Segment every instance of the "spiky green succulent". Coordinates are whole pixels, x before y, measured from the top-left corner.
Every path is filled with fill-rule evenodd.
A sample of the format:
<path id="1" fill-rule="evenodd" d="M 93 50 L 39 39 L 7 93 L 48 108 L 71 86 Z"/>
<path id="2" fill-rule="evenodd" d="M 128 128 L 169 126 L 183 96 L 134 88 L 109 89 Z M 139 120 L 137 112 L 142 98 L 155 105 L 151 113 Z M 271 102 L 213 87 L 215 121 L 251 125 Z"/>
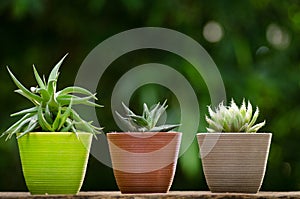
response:
<path id="1" fill-rule="evenodd" d="M 155 104 L 152 109 L 149 109 L 147 105 L 144 102 L 143 107 L 143 111 L 142 115 L 137 115 L 132 111 L 123 103 L 122 104 L 124 109 L 126 113 L 125 117 L 121 116 L 117 111 L 116 113 L 117 115 L 124 125 L 126 125 L 128 131 L 131 132 L 166 132 L 180 126 L 180 124 L 168 124 L 157 126 L 157 124 L 160 118 L 167 108 L 166 101 L 164 101 L 164 102 L 161 106 L 160 103 Z"/>
<path id="2" fill-rule="evenodd" d="M 251 103 L 248 100 L 247 108 L 244 99 L 240 108 L 236 104 L 232 98 L 230 106 L 226 106 L 221 102 L 214 112 L 209 105 L 208 110 L 210 116 L 206 116 L 206 120 L 209 125 L 207 129 L 208 132 L 239 132 L 254 133 L 258 131 L 262 127 L 265 125 L 265 121 L 261 122 L 262 123 L 255 124 L 259 114 L 259 110 L 257 106 L 255 112 L 252 116 L 253 111 Z"/>
<path id="3" fill-rule="evenodd" d="M 73 132 L 75 133 L 81 131 L 88 132 L 94 134 L 100 133 L 101 128 L 96 127 L 91 124 L 93 122 L 88 122 L 81 118 L 79 114 L 74 110 L 72 106 L 77 104 L 81 104 L 90 106 L 101 107 L 101 106 L 89 100 L 97 100 L 96 96 L 89 91 L 83 88 L 75 86 L 67 87 L 59 91 L 57 89 L 57 82 L 59 74 L 59 69 L 64 59 L 68 55 L 65 55 L 55 66 L 50 73 L 47 82 L 44 76 L 41 78 L 34 65 L 33 67 L 34 75 L 37 82 L 38 86 L 28 89 L 23 86 L 9 69 L 7 66 L 7 69 L 12 79 L 18 88 L 15 92 L 20 94 L 29 100 L 33 103 L 33 107 L 20 111 L 11 115 L 12 116 L 23 116 L 2 134 L 1 137 L 7 135 L 7 139 L 11 138 L 13 135 L 18 134 L 17 138 L 21 137 L 30 132 L 38 131 L 47 132 Z M 79 93 L 82 97 L 74 95 Z"/>

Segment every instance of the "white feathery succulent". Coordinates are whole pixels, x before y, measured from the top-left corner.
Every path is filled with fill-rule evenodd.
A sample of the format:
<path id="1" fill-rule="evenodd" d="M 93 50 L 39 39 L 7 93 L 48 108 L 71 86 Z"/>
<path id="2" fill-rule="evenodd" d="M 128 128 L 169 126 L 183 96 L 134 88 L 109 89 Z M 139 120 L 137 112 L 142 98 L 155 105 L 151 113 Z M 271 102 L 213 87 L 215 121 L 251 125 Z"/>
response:
<path id="1" fill-rule="evenodd" d="M 239 108 L 236 104 L 232 98 L 230 106 L 226 106 L 221 102 L 214 112 L 209 105 L 208 108 L 209 116 L 206 115 L 206 120 L 209 125 L 207 131 L 212 133 L 217 132 L 237 132 L 254 133 L 258 131 L 262 127 L 265 125 L 265 121 L 261 122 L 262 123 L 255 124 L 259 114 L 259 110 L 257 106 L 255 112 L 252 116 L 253 111 L 251 103 L 248 101 L 246 108 L 245 100 L 243 100 L 242 104 Z"/>

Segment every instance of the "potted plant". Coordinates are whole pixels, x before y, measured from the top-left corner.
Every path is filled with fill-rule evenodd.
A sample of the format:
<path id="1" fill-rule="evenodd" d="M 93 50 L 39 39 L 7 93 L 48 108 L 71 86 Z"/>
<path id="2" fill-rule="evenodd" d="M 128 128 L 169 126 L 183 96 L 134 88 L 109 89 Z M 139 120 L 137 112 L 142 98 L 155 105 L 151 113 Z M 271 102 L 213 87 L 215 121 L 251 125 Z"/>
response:
<path id="1" fill-rule="evenodd" d="M 201 133 L 197 134 L 198 141 L 204 174 L 209 188 L 213 192 L 234 192 L 257 193 L 261 187 L 265 172 L 271 140 L 272 133 L 256 133 L 261 127 L 265 125 L 265 121 L 257 124 L 255 123 L 259 114 L 259 110 L 256 106 L 256 110 L 252 117 L 252 105 L 248 100 L 247 108 L 244 100 L 239 108 L 232 99 L 230 106 L 225 106 L 222 102 L 214 111 L 208 106 L 209 116 L 206 116 L 206 120 L 209 125 L 207 129 L 208 133 Z"/>
<path id="2" fill-rule="evenodd" d="M 172 125 L 165 125 L 157 126 L 158 120 L 165 111 L 167 107 L 166 100 L 161 106 L 159 102 L 150 111 L 145 103 L 143 107 L 143 115 L 137 115 L 130 110 L 127 106 L 123 104 L 126 114 L 124 117 L 116 112 L 121 121 L 127 126 L 129 132 L 116 132 L 108 133 L 107 135 L 114 174 L 118 187 L 122 193 L 164 193 L 168 192 L 172 183 L 176 168 L 181 139 L 181 133 L 172 131 L 173 132 L 167 132 L 179 126 L 178 124 Z"/>
<path id="3" fill-rule="evenodd" d="M 93 135 L 100 133 L 100 128 L 95 127 L 89 122 L 83 120 L 77 112 L 73 109 L 73 105 L 80 104 L 98 107 L 100 106 L 90 101 L 92 99 L 97 100 L 96 96 L 84 88 L 72 86 L 63 89 L 59 91 L 57 89 L 57 81 L 59 74 L 59 69 L 65 57 L 65 55 L 52 70 L 47 80 L 40 77 L 35 67 L 33 66 L 34 73 L 38 86 L 27 89 L 20 83 L 11 71 L 7 68 L 12 79 L 18 88 L 15 92 L 19 93 L 33 103 L 33 107 L 17 112 L 10 116 L 23 116 L 19 120 L 4 132 L 1 136 L 7 136 L 8 139 L 16 135 L 18 144 L 22 167 L 23 172 L 26 184 L 31 194 L 76 194 L 80 190 L 85 174 L 91 144 Z M 80 97 L 73 94 L 80 94 Z"/>

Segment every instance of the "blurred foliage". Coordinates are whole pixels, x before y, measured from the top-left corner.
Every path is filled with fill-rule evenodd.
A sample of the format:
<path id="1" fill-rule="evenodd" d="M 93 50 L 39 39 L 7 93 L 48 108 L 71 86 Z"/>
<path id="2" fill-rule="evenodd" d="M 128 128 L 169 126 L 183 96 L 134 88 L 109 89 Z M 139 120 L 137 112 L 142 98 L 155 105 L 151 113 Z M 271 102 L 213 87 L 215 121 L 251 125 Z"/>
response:
<path id="1" fill-rule="evenodd" d="M 300 103 L 300 58 L 299 54 L 300 42 L 300 3 L 296 0 L 260 0 L 200 1 L 184 0 L 149 1 L 129 0 L 113 1 L 97 0 L 75 1 L 39 0 L 1 0 L 0 5 L 0 42 L 1 46 L 0 61 L 0 83 L 1 95 L 0 100 L 1 120 L 0 130 L 4 131 L 14 121 L 9 114 L 28 106 L 28 102 L 13 92 L 15 86 L 9 78 L 5 66 L 9 65 L 11 69 L 26 86 L 35 85 L 31 65 L 35 64 L 40 72 L 47 75 L 52 67 L 66 52 L 70 53 L 61 71 L 59 88 L 73 83 L 79 66 L 91 50 L 102 41 L 115 34 L 133 28 L 148 26 L 164 27 L 179 31 L 193 38 L 205 48 L 218 66 L 224 82 L 228 99 L 233 98 L 239 103 L 245 98 L 261 108 L 260 119 L 266 118 L 267 123 L 263 130 L 274 134 L 264 183 L 262 190 L 300 190 L 300 184 Z M 195 91 L 200 104 L 197 108 L 201 109 L 199 132 L 205 132 L 204 116 L 206 112 L 206 106 L 210 104 L 209 94 L 204 81 L 191 65 L 181 58 L 168 52 L 147 49 L 131 52 L 114 61 L 105 73 L 98 87 L 99 103 L 106 105 L 98 113 L 100 124 L 104 125 L 106 133 L 118 129 L 111 114 L 110 99 L 114 84 L 126 71 L 140 64 L 155 62 L 172 66 L 187 78 Z M 16 142 L 0 140 L 0 191 L 27 190 L 22 174 Z M 198 147 L 195 141 L 180 159 L 172 188 L 178 190 L 207 190 L 198 155 Z M 143 102 L 154 103 L 168 99 L 170 115 L 175 115 L 173 120 L 179 120 L 180 108 L 175 95 L 165 88 L 155 85 L 147 85 L 138 89 L 131 100 L 132 109 L 137 109 Z M 91 156 L 83 190 L 118 190 L 111 170 Z M 203 33 L 204 27 L 212 21 L 217 22 L 221 28 L 220 37 L 217 42 L 211 42 Z M 215 36 L 213 30 L 210 36 Z"/>

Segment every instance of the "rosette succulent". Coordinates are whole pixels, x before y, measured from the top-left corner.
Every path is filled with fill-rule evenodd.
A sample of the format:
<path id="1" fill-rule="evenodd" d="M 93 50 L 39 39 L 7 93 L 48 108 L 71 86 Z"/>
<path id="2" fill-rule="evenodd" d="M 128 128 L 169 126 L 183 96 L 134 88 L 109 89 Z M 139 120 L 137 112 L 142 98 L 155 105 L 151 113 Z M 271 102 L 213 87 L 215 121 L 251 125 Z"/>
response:
<path id="1" fill-rule="evenodd" d="M 54 66 L 47 80 L 44 75 L 42 79 L 33 65 L 33 69 L 34 75 L 38 85 L 29 89 L 22 85 L 8 67 L 6 67 L 13 81 L 18 88 L 15 92 L 20 94 L 33 103 L 33 106 L 29 108 L 10 115 L 13 116 L 23 116 L 2 134 L 2 136 L 7 135 L 7 140 L 17 133 L 17 139 L 30 132 L 73 132 L 75 133 L 80 131 L 95 134 L 99 134 L 102 129 L 92 125 L 92 122 L 88 122 L 81 118 L 79 114 L 73 109 L 73 105 L 79 104 L 98 107 L 102 107 L 90 100 L 97 100 L 96 95 L 85 89 L 80 87 L 74 86 L 67 87 L 61 90 L 57 91 L 57 82 L 59 75 L 59 69 L 66 55 Z M 82 97 L 78 96 L 79 93 Z"/>
<path id="2" fill-rule="evenodd" d="M 161 106 L 160 103 L 155 104 L 152 109 L 149 109 L 147 105 L 144 102 L 143 107 L 143 111 L 142 115 L 137 115 L 132 111 L 123 103 L 122 104 L 125 111 L 126 112 L 126 116 L 121 116 L 117 111 L 116 113 L 119 118 L 126 127 L 129 132 L 166 132 L 180 126 L 180 124 L 166 124 L 158 126 L 157 125 L 158 122 L 163 113 L 165 112 L 167 108 L 166 101 L 164 101 L 164 102 Z"/>
<path id="3" fill-rule="evenodd" d="M 262 123 L 255 124 L 259 114 L 259 110 L 257 106 L 254 115 L 251 103 L 248 100 L 247 107 L 244 99 L 240 107 L 238 107 L 232 98 L 230 106 L 226 106 L 221 102 L 214 112 L 209 105 L 208 108 L 209 116 L 206 116 L 206 120 L 209 125 L 207 129 L 208 132 L 239 132 L 254 133 L 258 131 L 262 127 L 265 125 L 265 121 L 261 122 Z"/>

